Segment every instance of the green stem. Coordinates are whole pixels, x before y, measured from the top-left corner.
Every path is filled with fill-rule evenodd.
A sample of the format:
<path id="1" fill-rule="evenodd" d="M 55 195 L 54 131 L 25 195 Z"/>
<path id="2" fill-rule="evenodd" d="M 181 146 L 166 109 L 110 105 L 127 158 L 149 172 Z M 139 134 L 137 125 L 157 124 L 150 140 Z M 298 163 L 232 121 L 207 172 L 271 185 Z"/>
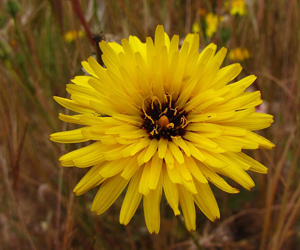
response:
<path id="1" fill-rule="evenodd" d="M 187 230 L 185 226 L 180 217 L 181 216 L 176 216 L 177 219 L 181 227 L 187 231 L 190 237 L 196 246 L 198 250 L 202 250 L 202 248 L 199 243 L 194 233 L 191 232 Z"/>

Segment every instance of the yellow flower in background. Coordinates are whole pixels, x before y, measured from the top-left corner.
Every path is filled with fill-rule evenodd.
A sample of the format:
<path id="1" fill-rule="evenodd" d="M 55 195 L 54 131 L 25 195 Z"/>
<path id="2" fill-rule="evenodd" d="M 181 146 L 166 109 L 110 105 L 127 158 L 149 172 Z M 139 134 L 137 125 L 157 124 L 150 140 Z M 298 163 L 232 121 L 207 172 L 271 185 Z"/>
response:
<path id="1" fill-rule="evenodd" d="M 65 33 L 64 38 L 67 43 L 70 43 L 74 41 L 79 37 L 83 37 L 84 33 L 81 31 L 71 30 L 73 31 L 69 31 Z"/>
<path id="2" fill-rule="evenodd" d="M 199 22 L 194 22 L 192 26 L 192 32 L 195 33 L 199 33 L 201 30 Z"/>
<path id="3" fill-rule="evenodd" d="M 206 36 L 208 37 L 212 37 L 217 30 L 218 24 L 218 15 L 214 14 L 210 12 L 206 15 L 205 19 L 206 25 Z"/>
<path id="4" fill-rule="evenodd" d="M 228 58 L 232 61 L 238 61 L 240 62 L 250 58 L 250 54 L 248 50 L 249 49 L 244 48 L 244 49 L 238 47 L 236 48 L 235 48 L 229 51 L 228 56 Z"/>
<path id="5" fill-rule="evenodd" d="M 188 34 L 179 50 L 179 36 L 175 35 L 171 40 L 165 32 L 163 26 L 159 25 L 156 29 L 154 42 L 149 36 L 144 44 L 134 35 L 122 40 L 120 45 L 116 43 L 100 42 L 105 68 L 100 66 L 92 56 L 81 64 L 91 76 L 77 76 L 66 86 L 71 99 L 55 97 L 56 102 L 79 114 L 73 115 L 58 114 L 62 121 L 82 125 L 78 129 L 51 134 L 50 140 L 61 143 L 74 143 L 91 141 L 91 144 L 63 155 L 60 160 L 63 167 L 91 168 L 73 190 L 78 196 L 93 188 L 100 186 L 92 204 L 92 210 L 99 215 L 105 212 L 126 188 L 126 194 L 122 204 L 119 221 L 124 225 L 128 225 L 142 199 L 146 225 L 150 233 L 158 233 L 160 228 L 160 204 L 163 193 L 175 215 L 183 214 L 187 230 L 196 230 L 196 216 L 195 205 L 212 221 L 220 217 L 220 212 L 209 182 L 228 193 L 238 193 L 237 189 L 229 185 L 221 176 L 229 177 L 248 190 L 254 186 L 254 182 L 246 172 L 248 170 L 260 173 L 267 173 L 267 168 L 244 153 L 242 149 L 271 149 L 275 146 L 268 140 L 253 132 L 270 126 L 274 119 L 271 115 L 256 112 L 254 107 L 262 103 L 259 92 L 244 92 L 257 78 L 252 75 L 229 84 L 242 70 L 240 64 L 233 64 L 219 69 L 227 53 L 224 47 L 216 53 L 216 45 L 210 44 L 199 54 L 199 34 Z"/>
<path id="6" fill-rule="evenodd" d="M 231 3 L 230 14 L 233 15 L 245 15 L 246 11 L 246 5 L 245 0 L 232 0 Z"/>

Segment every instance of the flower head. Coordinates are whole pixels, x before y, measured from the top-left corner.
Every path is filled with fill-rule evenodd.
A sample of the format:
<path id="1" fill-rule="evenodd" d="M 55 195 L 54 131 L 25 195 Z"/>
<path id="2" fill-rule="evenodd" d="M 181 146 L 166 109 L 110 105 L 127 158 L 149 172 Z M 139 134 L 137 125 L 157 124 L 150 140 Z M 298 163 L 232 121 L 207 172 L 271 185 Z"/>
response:
<path id="1" fill-rule="evenodd" d="M 245 171 L 249 170 L 260 173 L 266 173 L 268 169 L 241 151 L 245 149 L 272 149 L 274 145 L 266 139 L 252 132 L 269 127 L 273 120 L 271 115 L 255 112 L 255 107 L 261 103 L 260 92 L 244 92 L 246 88 L 252 84 L 256 77 L 251 75 L 234 83 L 230 83 L 242 70 L 238 63 L 219 69 L 226 54 L 225 47 L 216 53 L 216 45 L 210 44 L 199 54 L 199 34 L 188 34 L 179 50 L 179 38 L 176 34 L 171 41 L 160 24 L 156 29 L 154 42 L 149 36 L 144 44 L 134 35 L 122 40 L 122 45 L 115 43 L 100 42 L 105 68 L 101 66 L 91 57 L 81 64 L 91 76 L 77 76 L 67 86 L 67 90 L 71 95 L 70 99 L 55 97 L 56 102 L 77 113 L 77 115 L 58 115 L 62 121 L 78 124 L 84 127 L 69 131 L 51 134 L 51 140 L 62 143 L 75 143 L 93 140 L 90 145 L 68 153 L 60 158 L 61 164 L 66 167 L 91 168 L 74 189 L 75 195 L 80 195 L 95 187 L 100 186 L 92 205 L 92 210 L 101 215 L 107 210 L 127 187 L 120 214 L 120 224 L 128 224 L 142 199 L 146 224 L 150 233 L 158 233 L 160 226 L 160 203 L 163 192 L 175 215 L 183 213 L 187 230 L 194 230 L 196 217 L 195 204 L 212 221 L 220 217 L 218 206 L 210 187 L 209 182 L 228 193 L 238 193 L 237 189 L 229 185 L 221 176 L 229 177 L 248 190 L 254 186 L 254 182 Z"/>
<path id="2" fill-rule="evenodd" d="M 68 43 L 70 43 L 76 40 L 76 39 L 84 36 L 84 33 L 81 31 L 72 30 L 67 32 L 66 32 L 64 36 L 65 41 Z"/>
<path id="3" fill-rule="evenodd" d="M 241 15 L 239 16 L 245 15 L 246 11 L 246 5 L 245 0 L 232 0 L 231 3 L 230 14 L 233 15 Z"/>
<path id="4" fill-rule="evenodd" d="M 194 22 L 192 26 L 192 32 L 194 33 L 198 33 L 202 30 L 201 29 L 199 22 Z"/>
<path id="5" fill-rule="evenodd" d="M 238 61 L 240 62 L 250 58 L 250 54 L 248 50 L 249 49 L 244 48 L 240 48 L 239 47 L 235 48 L 229 51 L 228 56 L 229 59 L 233 61 Z"/>
<path id="6" fill-rule="evenodd" d="M 212 37 L 217 30 L 218 24 L 218 15 L 214 14 L 210 12 L 206 15 L 205 19 L 206 25 L 206 36 L 208 37 Z"/>

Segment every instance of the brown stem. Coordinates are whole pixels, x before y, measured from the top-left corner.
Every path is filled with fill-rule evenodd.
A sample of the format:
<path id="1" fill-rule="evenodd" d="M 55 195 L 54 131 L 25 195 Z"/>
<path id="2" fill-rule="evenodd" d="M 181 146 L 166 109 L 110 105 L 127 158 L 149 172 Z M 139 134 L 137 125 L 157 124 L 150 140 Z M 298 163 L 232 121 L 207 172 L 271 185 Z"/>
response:
<path id="1" fill-rule="evenodd" d="M 90 42 L 93 47 L 95 44 L 93 40 L 92 32 L 91 31 L 86 21 L 84 16 L 80 5 L 78 1 L 79 0 L 73 0 L 71 1 L 73 10 L 75 12 L 84 28 L 86 32 Z"/>

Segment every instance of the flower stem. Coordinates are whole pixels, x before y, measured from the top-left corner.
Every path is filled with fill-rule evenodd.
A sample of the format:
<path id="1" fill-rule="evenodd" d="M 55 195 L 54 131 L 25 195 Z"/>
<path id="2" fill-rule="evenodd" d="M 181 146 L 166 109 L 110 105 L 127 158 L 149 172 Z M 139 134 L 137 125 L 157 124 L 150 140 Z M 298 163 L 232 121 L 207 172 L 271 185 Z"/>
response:
<path id="1" fill-rule="evenodd" d="M 187 230 L 188 233 L 190 237 L 194 243 L 198 250 L 202 250 L 202 248 L 199 243 L 194 233 Z M 177 219 L 181 227 L 186 230 L 186 228 L 180 217 L 181 216 L 176 216 Z"/>

